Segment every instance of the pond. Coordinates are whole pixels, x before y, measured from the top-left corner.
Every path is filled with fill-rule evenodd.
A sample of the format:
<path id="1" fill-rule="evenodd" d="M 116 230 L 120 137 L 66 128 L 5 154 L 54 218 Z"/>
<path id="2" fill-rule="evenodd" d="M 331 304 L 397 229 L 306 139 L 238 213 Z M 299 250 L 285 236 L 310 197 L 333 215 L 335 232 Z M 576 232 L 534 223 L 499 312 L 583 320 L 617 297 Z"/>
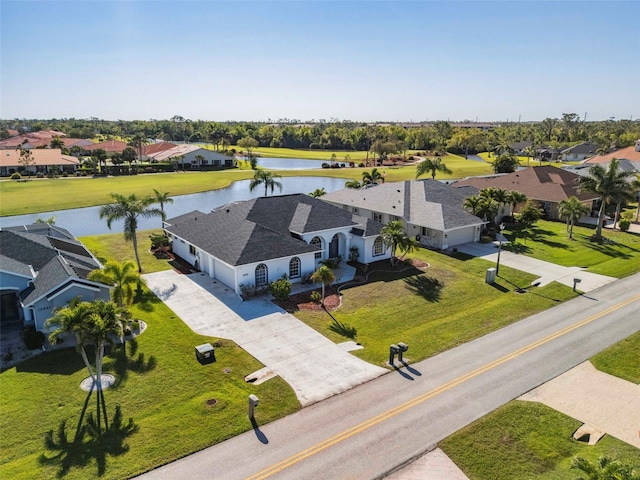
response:
<path id="1" fill-rule="evenodd" d="M 122 222 L 113 222 L 111 230 L 106 226 L 106 221 L 99 218 L 99 206 L 39 213 L 25 215 L 0 217 L 0 227 L 30 224 L 35 222 L 37 218 L 46 219 L 55 216 L 57 225 L 68 230 L 76 237 L 101 234 L 122 232 Z M 264 189 L 262 185 L 250 193 L 249 186 L 250 180 L 243 180 L 235 182 L 227 188 L 192 194 L 172 197 L 175 203 L 165 205 L 165 210 L 168 218 L 184 214 L 194 210 L 198 210 L 207 213 L 213 209 L 234 201 L 246 200 L 259 197 L 264 195 Z M 344 188 L 346 178 L 314 177 L 285 177 L 278 179 L 283 185 L 281 193 L 276 187 L 274 195 L 301 193 L 307 194 L 319 188 L 324 188 L 326 192 L 332 192 Z M 157 228 L 161 227 L 161 221 L 158 217 L 149 219 L 139 219 L 138 230 Z"/>
<path id="2" fill-rule="evenodd" d="M 296 170 L 317 169 L 322 168 L 322 163 L 330 163 L 330 160 L 309 160 L 293 158 L 280 158 L 258 157 L 257 161 L 257 165 L 264 168 L 279 170 Z"/>

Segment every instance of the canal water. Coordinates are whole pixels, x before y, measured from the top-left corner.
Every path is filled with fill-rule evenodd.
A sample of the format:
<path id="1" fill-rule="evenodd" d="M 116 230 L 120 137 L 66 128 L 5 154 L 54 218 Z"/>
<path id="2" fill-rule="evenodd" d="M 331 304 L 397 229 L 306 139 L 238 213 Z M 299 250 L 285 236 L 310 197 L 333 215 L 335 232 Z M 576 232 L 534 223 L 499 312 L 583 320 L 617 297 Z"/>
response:
<path id="1" fill-rule="evenodd" d="M 56 225 L 69 230 L 75 237 L 113 233 L 120 233 L 124 230 L 122 221 L 114 222 L 110 231 L 104 219 L 99 218 L 99 206 L 82 208 L 45 212 L 34 214 L 4 217 L 0 217 L 0 227 L 22 225 L 34 223 L 38 218 L 45 220 L 55 215 Z M 249 189 L 250 180 L 240 180 L 226 188 L 199 193 L 172 197 L 175 202 L 164 206 L 168 218 L 184 214 L 194 210 L 198 210 L 207 213 L 216 208 L 234 201 L 246 200 L 259 197 L 264 195 L 264 186 L 260 185 L 252 193 Z M 272 194 L 277 195 L 301 193 L 306 194 L 323 187 L 326 192 L 332 192 L 343 188 L 347 178 L 313 177 L 284 177 L 277 179 L 283 186 L 281 193 L 277 187 Z M 142 230 L 161 227 L 161 221 L 159 217 L 149 219 L 139 218 L 138 230 Z"/>

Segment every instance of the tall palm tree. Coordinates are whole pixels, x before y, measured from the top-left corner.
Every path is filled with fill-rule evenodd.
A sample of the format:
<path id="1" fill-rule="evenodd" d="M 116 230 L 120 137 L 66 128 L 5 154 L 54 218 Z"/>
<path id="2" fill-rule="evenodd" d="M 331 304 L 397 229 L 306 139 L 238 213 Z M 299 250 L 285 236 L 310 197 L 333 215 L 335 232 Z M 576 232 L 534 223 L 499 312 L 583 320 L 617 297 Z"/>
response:
<path id="1" fill-rule="evenodd" d="M 333 271 L 326 265 L 321 265 L 310 277 L 314 283 L 321 282 L 322 292 L 322 302 L 324 302 L 325 292 L 325 285 L 331 285 L 335 278 Z"/>
<path id="2" fill-rule="evenodd" d="M 631 183 L 631 187 L 636 195 L 636 199 L 638 199 L 638 195 L 640 194 L 640 175 L 638 175 Z M 640 201 L 638 201 L 638 205 L 637 205 L 635 222 L 638 222 L 640 214 Z"/>
<path id="3" fill-rule="evenodd" d="M 404 254 L 408 253 L 416 247 L 416 243 L 407 234 L 403 222 L 400 220 L 389 221 L 382 229 L 381 234 L 382 242 L 386 247 L 391 249 L 391 263 L 394 267 L 396 253 L 399 249 Z"/>
<path id="4" fill-rule="evenodd" d="M 154 194 L 153 198 L 155 203 L 160 203 L 160 209 L 162 212 L 162 219 L 165 220 L 166 216 L 164 209 L 164 204 L 170 204 L 175 201 L 169 196 L 169 192 L 161 192 L 153 188 Z"/>
<path id="5" fill-rule="evenodd" d="M 65 145 L 62 139 L 58 136 L 55 136 L 51 139 L 50 144 L 50 148 L 55 149 L 61 149 L 61 150 L 65 149 Z"/>
<path id="6" fill-rule="evenodd" d="M 572 239 L 573 228 L 575 223 L 585 214 L 589 213 L 590 208 L 579 201 L 579 200 L 576 196 L 572 196 L 566 200 L 561 201 L 558 206 L 558 216 L 566 218 L 567 226 L 567 230 L 569 233 L 569 238 Z"/>
<path id="7" fill-rule="evenodd" d="M 384 175 L 376 168 L 372 168 L 371 172 L 365 171 L 362 174 L 362 186 L 369 185 L 373 186 L 374 185 L 378 185 L 379 182 L 384 182 Z"/>
<path id="8" fill-rule="evenodd" d="M 471 215 L 479 216 L 480 209 L 480 205 L 483 200 L 478 196 L 474 195 L 469 197 L 464 200 L 463 207 L 470 211 Z"/>
<path id="9" fill-rule="evenodd" d="M 416 179 L 422 175 L 430 172 L 432 179 L 435 179 L 437 172 L 441 172 L 445 174 L 450 174 L 454 173 L 443 163 L 442 164 L 442 159 L 438 157 L 432 158 L 427 158 L 418 164 L 416 168 Z"/>
<path id="10" fill-rule="evenodd" d="M 312 192 L 308 195 L 314 198 L 318 198 L 326 194 L 327 193 L 324 188 L 318 188 L 320 189 L 316 189 Z"/>
<path id="11" fill-rule="evenodd" d="M 511 206 L 511 211 L 510 215 L 513 217 L 515 210 L 518 204 L 525 203 L 528 197 L 523 193 L 518 191 L 512 190 L 514 191 L 509 191 L 509 202 Z"/>
<path id="12" fill-rule="evenodd" d="M 115 193 L 109 194 L 115 201 L 115 203 L 104 205 L 100 208 L 99 214 L 101 219 L 106 217 L 109 230 L 113 221 L 120 220 L 124 220 L 124 239 L 127 241 L 132 241 L 136 260 L 138 267 L 138 271 L 142 273 L 142 269 L 138 252 L 137 235 L 138 217 L 142 218 L 159 217 L 163 218 L 164 214 L 162 210 L 157 208 L 151 208 L 151 205 L 155 203 L 155 199 L 151 196 L 139 197 L 134 194 L 127 196 Z"/>
<path id="13" fill-rule="evenodd" d="M 271 190 L 272 195 L 275 188 L 277 186 L 281 192 L 282 188 L 282 183 L 274 179 L 282 177 L 278 174 L 273 174 L 272 172 L 265 170 L 257 170 L 254 175 L 253 179 L 251 181 L 249 186 L 251 192 L 257 187 L 262 184 L 264 184 L 265 192 L 265 197 L 267 196 L 269 187 Z"/>
<path id="14" fill-rule="evenodd" d="M 602 238 L 602 223 L 607 202 L 617 199 L 620 194 L 631 191 L 631 185 L 627 180 L 635 174 L 631 172 L 620 171 L 618 159 L 613 158 L 607 169 L 597 164 L 590 167 L 588 176 L 580 177 L 579 182 L 579 189 L 582 191 L 597 194 L 600 198 L 601 203 L 598 215 L 598 220 L 595 237 Z"/>
<path id="15" fill-rule="evenodd" d="M 114 302 L 120 307 L 130 306 L 133 300 L 133 285 L 137 285 L 140 280 L 140 274 L 135 270 L 136 266 L 134 262 L 128 261 L 122 263 L 114 261 L 109 261 L 105 264 L 103 269 L 91 271 L 87 278 L 92 281 L 97 281 L 113 287 L 111 294 Z"/>
<path id="16" fill-rule="evenodd" d="M 138 157 L 138 161 L 142 160 L 144 144 L 145 146 L 149 143 L 147 138 L 142 132 L 138 132 L 131 136 L 127 144 L 135 149 Z"/>

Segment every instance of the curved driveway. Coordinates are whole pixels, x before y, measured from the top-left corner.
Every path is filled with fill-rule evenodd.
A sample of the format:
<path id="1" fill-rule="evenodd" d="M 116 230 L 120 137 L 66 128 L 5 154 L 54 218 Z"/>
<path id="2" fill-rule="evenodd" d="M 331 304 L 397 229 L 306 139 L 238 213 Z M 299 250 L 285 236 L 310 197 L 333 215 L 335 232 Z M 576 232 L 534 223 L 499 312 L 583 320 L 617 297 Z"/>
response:
<path id="1" fill-rule="evenodd" d="M 302 406 L 307 406 L 377 377 L 390 371 L 359 359 L 266 299 L 260 298 L 243 302 L 231 289 L 202 273 L 182 275 L 172 270 L 143 275 L 149 288 L 195 332 L 203 335 L 232 340 L 263 364 L 274 373 L 281 376 L 294 390 Z"/>

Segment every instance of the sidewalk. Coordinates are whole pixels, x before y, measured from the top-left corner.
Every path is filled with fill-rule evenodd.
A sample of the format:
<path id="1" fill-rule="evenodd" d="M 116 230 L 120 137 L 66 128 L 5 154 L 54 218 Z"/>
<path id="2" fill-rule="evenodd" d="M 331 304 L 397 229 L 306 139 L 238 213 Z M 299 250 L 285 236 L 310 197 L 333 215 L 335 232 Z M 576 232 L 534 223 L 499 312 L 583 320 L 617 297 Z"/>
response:
<path id="1" fill-rule="evenodd" d="M 588 272 L 582 267 L 566 267 L 507 251 L 503 248 L 500 255 L 500 264 L 538 276 L 532 283 L 538 286 L 544 286 L 554 281 L 573 288 L 574 284 L 574 278 L 578 278 L 582 281 L 578 285 L 577 289 L 583 292 L 589 292 L 617 280 L 617 278 Z M 480 257 L 495 264 L 498 256 L 498 241 L 485 244 L 477 243 L 469 243 L 457 247 L 458 251 L 477 257 Z"/>

